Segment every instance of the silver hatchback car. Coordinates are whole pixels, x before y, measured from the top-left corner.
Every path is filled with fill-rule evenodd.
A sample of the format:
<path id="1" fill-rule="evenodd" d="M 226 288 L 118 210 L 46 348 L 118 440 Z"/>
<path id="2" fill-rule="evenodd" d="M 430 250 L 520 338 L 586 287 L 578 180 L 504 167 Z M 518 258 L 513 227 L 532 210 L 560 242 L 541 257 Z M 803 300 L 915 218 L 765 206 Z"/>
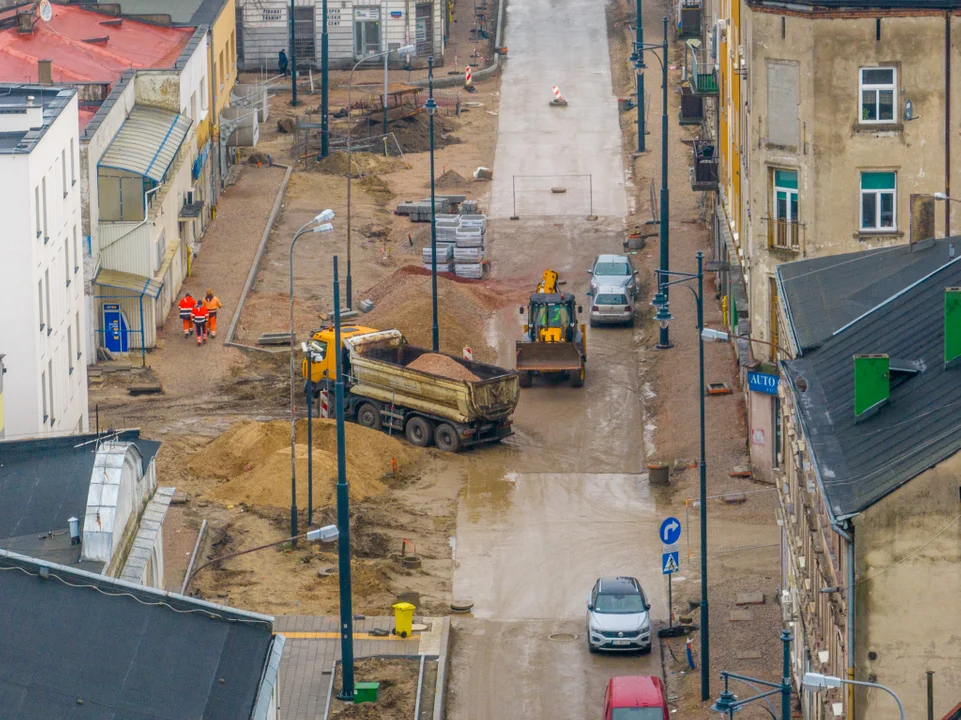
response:
<path id="1" fill-rule="evenodd" d="M 591 276 L 590 281 L 590 291 L 597 293 L 601 286 L 621 286 L 635 299 L 639 293 L 638 282 L 638 274 L 630 257 L 626 255 L 605 254 L 597 256 L 589 272 Z"/>
<path id="2" fill-rule="evenodd" d="M 593 294 L 589 318 L 592 327 L 602 324 L 632 324 L 634 317 L 635 301 L 633 297 L 624 286 L 600 286 Z"/>
<path id="3" fill-rule="evenodd" d="M 650 606 L 638 581 L 632 577 L 621 576 L 597 579 L 588 600 L 587 611 L 588 650 L 593 653 L 602 650 L 626 651 L 630 650 L 651 651 L 652 637 L 649 613 Z"/>

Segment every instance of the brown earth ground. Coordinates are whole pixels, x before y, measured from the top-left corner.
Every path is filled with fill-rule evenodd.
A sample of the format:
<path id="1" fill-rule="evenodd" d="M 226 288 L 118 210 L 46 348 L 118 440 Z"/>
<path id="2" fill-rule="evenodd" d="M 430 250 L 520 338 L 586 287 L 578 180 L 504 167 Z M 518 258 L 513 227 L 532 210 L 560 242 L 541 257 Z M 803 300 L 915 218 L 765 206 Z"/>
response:
<path id="1" fill-rule="evenodd" d="M 179 592 L 202 519 L 210 525 L 197 566 L 212 558 L 283 540 L 290 536 L 289 355 L 227 348 L 222 344 L 285 171 L 266 160 L 294 168 L 253 289 L 245 305 L 234 340 L 252 345 L 261 333 L 287 330 L 289 241 L 297 229 L 326 207 L 336 211 L 333 234 L 302 237 L 295 256 L 295 327 L 300 334 L 317 327 L 319 316 L 332 310 L 332 254 L 340 255 L 342 293 L 346 301 L 346 156 L 335 153 L 322 164 L 302 152 L 294 135 L 279 131 L 278 120 L 317 111 L 320 97 L 302 91 L 300 106 L 291 108 L 289 91 L 271 93 L 269 119 L 263 125 L 254 163 L 245 151 L 238 181 L 223 193 L 184 288 L 196 294 L 212 286 L 224 304 L 217 337 L 201 348 L 183 337 L 175 311 L 170 314 L 145 368 L 110 374 L 90 394 L 91 412 L 103 427 L 141 427 L 144 436 L 164 441 L 157 459 L 160 482 L 187 492 L 187 504 L 171 506 L 167 520 L 165 586 Z M 387 614 L 398 597 L 413 601 L 424 614 L 445 613 L 450 599 L 451 547 L 457 496 L 471 457 L 418 451 L 384 434 L 376 434 L 348 467 L 351 492 L 352 581 L 355 613 Z M 370 296 L 377 308 L 361 320 L 376 327 L 398 327 L 417 344 L 430 345 L 429 279 L 420 268 L 422 247 L 429 244 L 429 225 L 392 214 L 395 203 L 429 197 L 429 165 L 426 115 L 390 123 L 405 157 L 355 152 L 351 195 L 351 266 L 354 301 Z M 335 547 L 302 543 L 295 549 L 285 544 L 207 567 L 192 580 L 187 592 L 229 605 L 272 614 L 331 614 L 339 608 Z M 477 93 L 460 92 L 461 114 L 455 114 L 457 91 L 437 91 L 435 170 L 439 194 L 459 192 L 486 205 L 489 183 L 472 180 L 475 167 L 492 165 L 497 118 L 498 79 L 475 83 Z M 469 282 L 443 274 L 439 279 L 441 350 L 459 355 L 470 344 L 478 361 L 495 357 L 485 340 L 486 317 L 523 297 L 522 289 L 489 280 Z M 332 432 L 321 422 L 314 437 L 314 526 L 334 522 Z M 297 436 L 298 526 L 307 529 L 307 462 L 302 427 Z M 347 105 L 346 73 L 331 73 L 331 112 Z M 469 54 L 470 3 L 455 14 L 465 24 L 453 31 L 453 43 Z M 146 382 L 162 383 L 161 396 L 131 398 L 126 387 Z M 398 563 L 401 547 L 422 557 L 422 569 L 406 570 Z M 382 76 L 374 69 L 355 73 L 354 83 L 376 83 Z M 347 129 L 343 120 L 331 122 L 335 142 Z M 358 446 L 358 427 L 347 427 L 350 446 Z M 303 401 L 297 401 L 298 416 L 304 418 Z M 365 95 L 355 87 L 351 100 Z M 390 82 L 405 80 L 396 71 Z"/>

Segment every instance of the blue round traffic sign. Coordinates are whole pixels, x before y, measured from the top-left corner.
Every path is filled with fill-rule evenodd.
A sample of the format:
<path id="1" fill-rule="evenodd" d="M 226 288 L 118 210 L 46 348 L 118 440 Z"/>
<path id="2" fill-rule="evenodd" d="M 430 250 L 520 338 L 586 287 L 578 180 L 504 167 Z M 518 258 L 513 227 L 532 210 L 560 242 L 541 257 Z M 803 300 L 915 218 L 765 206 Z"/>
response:
<path id="1" fill-rule="evenodd" d="M 667 517 L 662 523 L 659 530 L 659 534 L 661 542 L 666 545 L 673 545 L 677 543 L 680 537 L 681 531 L 681 525 L 678 519 L 673 517 Z"/>

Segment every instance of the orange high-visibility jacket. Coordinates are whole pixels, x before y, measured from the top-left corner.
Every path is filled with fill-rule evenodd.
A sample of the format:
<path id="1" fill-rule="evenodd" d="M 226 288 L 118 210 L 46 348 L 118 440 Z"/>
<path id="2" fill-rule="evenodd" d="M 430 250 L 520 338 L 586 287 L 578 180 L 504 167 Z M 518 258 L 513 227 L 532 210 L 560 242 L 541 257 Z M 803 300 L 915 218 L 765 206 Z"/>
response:
<path id="1" fill-rule="evenodd" d="M 195 301 L 188 295 L 179 302 L 179 315 L 181 319 L 190 319 L 191 317 L 192 311 L 195 306 Z"/>
<path id="2" fill-rule="evenodd" d="M 206 307 L 202 303 L 192 309 L 192 320 L 196 323 L 203 323 L 207 321 L 209 313 Z"/>
<path id="3" fill-rule="evenodd" d="M 204 297 L 203 301 L 203 305 L 209 310 L 210 315 L 216 315 L 218 309 L 224 307 L 218 297 L 214 296 L 208 299 L 209 298 Z"/>

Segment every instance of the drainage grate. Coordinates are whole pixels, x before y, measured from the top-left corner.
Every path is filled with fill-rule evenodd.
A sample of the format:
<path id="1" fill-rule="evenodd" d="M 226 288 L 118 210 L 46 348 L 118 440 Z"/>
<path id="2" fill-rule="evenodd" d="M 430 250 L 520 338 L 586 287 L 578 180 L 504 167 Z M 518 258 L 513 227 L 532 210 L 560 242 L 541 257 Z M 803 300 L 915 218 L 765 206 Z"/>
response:
<path id="1" fill-rule="evenodd" d="M 577 639 L 577 635 L 572 633 L 554 633 L 549 635 L 549 639 L 560 642 L 568 641 L 572 641 Z"/>

